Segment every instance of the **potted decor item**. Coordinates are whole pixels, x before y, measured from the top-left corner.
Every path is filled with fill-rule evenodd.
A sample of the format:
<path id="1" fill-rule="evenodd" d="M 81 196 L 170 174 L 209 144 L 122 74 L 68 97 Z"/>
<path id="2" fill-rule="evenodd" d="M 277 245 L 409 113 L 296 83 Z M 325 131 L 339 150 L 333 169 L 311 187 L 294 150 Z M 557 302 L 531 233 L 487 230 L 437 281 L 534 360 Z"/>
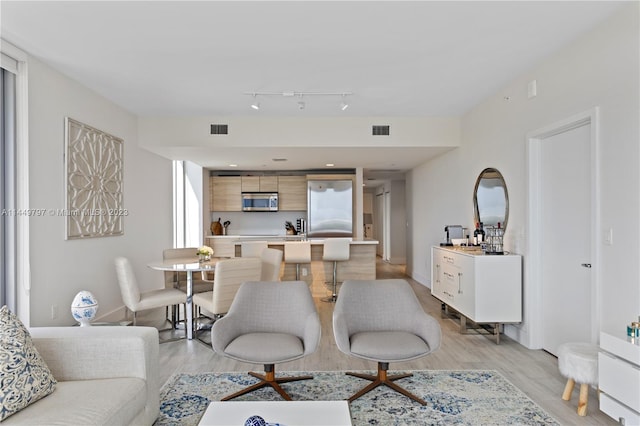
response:
<path id="1" fill-rule="evenodd" d="M 214 252 L 212 248 L 208 246 L 202 246 L 198 248 L 197 253 L 199 260 L 199 262 L 203 262 L 208 261 L 210 260 Z"/>
<path id="2" fill-rule="evenodd" d="M 71 305 L 71 312 L 75 320 L 79 322 L 81 326 L 91 326 L 90 322 L 95 318 L 98 308 L 98 303 L 94 295 L 88 291 L 80 291 L 74 298 Z"/>
<path id="3" fill-rule="evenodd" d="M 290 221 L 286 221 L 285 224 L 286 234 L 289 235 L 297 235 L 297 231 L 294 225 Z"/>

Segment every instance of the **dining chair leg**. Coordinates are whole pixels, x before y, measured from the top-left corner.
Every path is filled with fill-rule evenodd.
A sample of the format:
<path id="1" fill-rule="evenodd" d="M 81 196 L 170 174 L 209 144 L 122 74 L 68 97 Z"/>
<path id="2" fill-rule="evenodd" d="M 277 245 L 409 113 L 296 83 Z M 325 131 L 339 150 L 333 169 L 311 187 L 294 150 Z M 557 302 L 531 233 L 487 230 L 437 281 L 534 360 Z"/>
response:
<path id="1" fill-rule="evenodd" d="M 187 307 L 186 302 L 183 306 L 185 314 L 184 327 L 185 333 L 185 337 L 187 334 L 187 322 L 186 318 L 187 312 Z"/>

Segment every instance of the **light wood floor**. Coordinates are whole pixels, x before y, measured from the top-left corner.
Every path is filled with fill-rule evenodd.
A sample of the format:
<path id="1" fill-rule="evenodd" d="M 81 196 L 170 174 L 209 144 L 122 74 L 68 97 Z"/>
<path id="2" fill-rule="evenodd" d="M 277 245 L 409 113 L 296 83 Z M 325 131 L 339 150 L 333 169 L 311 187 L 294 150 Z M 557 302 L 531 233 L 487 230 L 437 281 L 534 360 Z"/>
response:
<path id="1" fill-rule="evenodd" d="M 390 365 L 390 369 L 428 369 L 441 370 L 464 369 L 489 369 L 498 371 L 563 425 L 612 425 L 617 424 L 598 409 L 597 392 L 591 388 L 588 405 L 588 415 L 580 418 L 576 412 L 579 386 L 575 387 L 572 401 L 565 402 L 561 398 L 566 380 L 559 374 L 555 357 L 542 350 L 529 350 L 503 335 L 500 344 L 496 345 L 492 337 L 481 334 L 459 334 L 457 323 L 450 319 L 441 318 L 439 301 L 432 297 L 429 289 L 406 277 L 403 267 L 391 265 L 378 261 L 377 279 L 402 277 L 407 279 L 412 285 L 425 310 L 440 321 L 443 334 L 442 344 L 439 350 L 418 360 Z M 191 341 L 182 340 L 160 345 L 160 378 L 162 384 L 175 373 L 221 372 L 238 371 L 262 371 L 262 366 L 242 363 L 215 354 L 212 349 L 195 340 Z M 322 371 L 376 369 L 375 363 L 346 356 L 339 351 L 334 343 L 331 321 L 333 305 L 316 299 L 316 303 L 322 324 L 322 339 L 318 351 L 305 358 L 276 366 L 276 371 Z M 314 296 L 325 291 L 320 284 L 314 283 Z"/>

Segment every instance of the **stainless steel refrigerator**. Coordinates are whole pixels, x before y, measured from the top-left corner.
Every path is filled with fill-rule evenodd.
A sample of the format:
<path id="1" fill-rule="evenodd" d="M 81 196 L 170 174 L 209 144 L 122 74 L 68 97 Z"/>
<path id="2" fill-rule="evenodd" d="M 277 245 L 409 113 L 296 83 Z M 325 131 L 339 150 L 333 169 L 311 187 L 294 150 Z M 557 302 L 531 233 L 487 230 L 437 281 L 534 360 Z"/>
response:
<path id="1" fill-rule="evenodd" d="M 308 180 L 307 237 L 349 237 L 353 236 L 353 203 L 352 180 Z"/>

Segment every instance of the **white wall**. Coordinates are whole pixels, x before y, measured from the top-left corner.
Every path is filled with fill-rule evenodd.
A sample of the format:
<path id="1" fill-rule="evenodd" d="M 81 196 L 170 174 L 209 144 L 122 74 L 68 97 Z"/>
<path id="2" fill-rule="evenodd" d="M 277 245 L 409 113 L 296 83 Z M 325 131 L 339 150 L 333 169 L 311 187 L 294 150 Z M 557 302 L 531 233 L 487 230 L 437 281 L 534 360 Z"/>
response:
<path id="1" fill-rule="evenodd" d="M 459 142 L 459 117 L 368 117 L 338 118 L 289 118 L 269 117 L 265 118 L 228 116 L 222 117 L 141 117 L 139 122 L 140 132 L 140 145 L 152 149 L 167 147 L 267 147 L 271 146 L 290 147 L 314 147 L 367 146 L 446 147 L 457 146 Z M 394 128 L 391 135 L 382 139 L 372 139 L 370 133 L 362 131 L 380 120 Z M 229 134 L 219 137 L 210 135 L 210 124 L 220 120 L 229 125 Z M 215 155 L 215 151 L 208 151 Z"/>
<path id="2" fill-rule="evenodd" d="M 211 222 L 221 220 L 221 224 L 228 220 L 231 222 L 227 230 L 229 235 L 286 235 L 285 222 L 289 221 L 295 226 L 298 218 L 307 218 L 307 211 L 301 211 L 256 212 L 222 212 L 214 211 L 210 213 Z M 210 231 L 205 230 L 205 235 L 211 235 Z"/>
<path id="3" fill-rule="evenodd" d="M 124 110 L 33 58 L 29 58 L 29 123 L 30 145 L 29 161 L 30 173 L 30 208 L 61 209 L 65 208 L 64 133 L 64 117 L 68 116 L 116 136 L 124 139 L 124 206 L 130 214 L 124 218 L 124 236 L 65 241 L 65 217 L 33 217 L 30 222 L 30 255 L 31 263 L 30 326 L 67 325 L 74 323 L 70 313 L 70 304 L 75 294 L 82 289 L 91 291 L 99 301 L 99 316 L 123 306 L 113 264 L 114 256 L 123 255 L 131 259 L 142 288 L 159 287 L 163 281 L 161 273 L 147 268 L 146 263 L 161 258 L 163 249 L 172 245 L 171 231 L 172 221 L 171 162 L 138 148 L 137 117 Z M 58 319 L 51 320 L 51 308 L 54 304 L 58 309 Z"/>
<path id="4" fill-rule="evenodd" d="M 640 234 L 637 221 L 640 216 L 639 83 L 639 3 L 633 2 L 624 10 L 587 35 L 561 50 L 470 111 L 463 117 L 461 146 L 413 170 L 407 176 L 407 193 L 411 201 L 409 217 L 413 231 L 413 241 L 407 270 L 418 281 L 430 286 L 430 246 L 440 242 L 445 224 L 473 225 L 472 193 L 476 177 L 484 167 L 494 167 L 501 171 L 507 183 L 510 202 L 509 222 L 505 238 L 505 249 L 524 255 L 525 277 L 527 266 L 527 170 L 526 137 L 527 133 L 597 106 L 600 110 L 600 225 L 591 232 L 601 233 L 610 227 L 614 229 L 614 246 L 601 246 L 601 291 L 602 331 L 623 332 L 626 324 L 640 316 Z M 538 96 L 527 100 L 527 83 L 535 78 L 538 86 Z M 521 336 L 521 343 L 528 344 L 527 337 Z M 524 282 L 525 289 L 537 284 Z M 525 328 L 528 315 L 525 299 Z"/>

